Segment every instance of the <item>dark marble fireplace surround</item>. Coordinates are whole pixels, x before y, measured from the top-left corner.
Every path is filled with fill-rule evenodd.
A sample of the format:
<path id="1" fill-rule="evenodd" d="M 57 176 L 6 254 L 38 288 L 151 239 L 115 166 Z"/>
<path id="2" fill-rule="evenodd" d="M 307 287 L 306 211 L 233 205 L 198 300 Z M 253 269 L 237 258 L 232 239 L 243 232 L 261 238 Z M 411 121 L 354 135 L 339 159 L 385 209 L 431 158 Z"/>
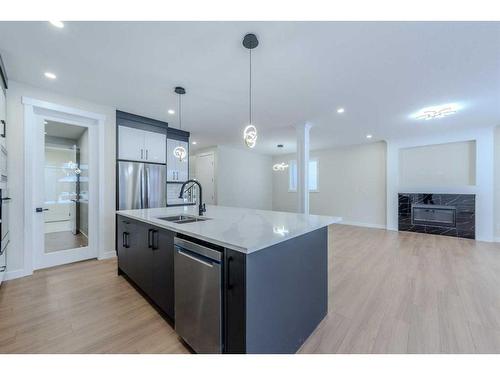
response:
<path id="1" fill-rule="evenodd" d="M 475 239 L 475 194 L 444 194 L 422 193 L 398 193 L 398 227 L 400 231 L 405 231 L 425 233 Z M 439 211 L 450 221 L 447 223 L 418 221 L 418 213 L 426 209 Z M 412 208 L 417 210 L 416 215 L 412 221 Z"/>

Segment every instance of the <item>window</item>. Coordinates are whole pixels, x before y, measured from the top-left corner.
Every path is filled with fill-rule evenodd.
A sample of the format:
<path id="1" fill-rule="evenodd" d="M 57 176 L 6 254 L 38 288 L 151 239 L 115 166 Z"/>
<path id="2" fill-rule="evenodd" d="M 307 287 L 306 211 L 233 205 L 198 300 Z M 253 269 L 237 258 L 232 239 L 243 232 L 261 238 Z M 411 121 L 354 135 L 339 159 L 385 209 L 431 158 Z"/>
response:
<path id="1" fill-rule="evenodd" d="M 309 161 L 309 191 L 314 192 L 318 192 L 318 160 L 314 159 Z M 297 191 L 297 165 L 296 160 L 291 160 L 289 164 L 289 192 L 293 192 Z"/>

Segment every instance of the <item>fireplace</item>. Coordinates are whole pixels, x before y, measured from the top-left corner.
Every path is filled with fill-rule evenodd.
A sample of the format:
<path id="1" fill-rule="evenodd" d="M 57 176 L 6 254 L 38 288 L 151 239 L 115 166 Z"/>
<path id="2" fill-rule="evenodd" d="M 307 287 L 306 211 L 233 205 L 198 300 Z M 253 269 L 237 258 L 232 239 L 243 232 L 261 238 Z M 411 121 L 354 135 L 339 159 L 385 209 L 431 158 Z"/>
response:
<path id="1" fill-rule="evenodd" d="M 425 225 L 447 227 L 453 228 L 456 227 L 456 208 L 453 206 L 441 206 L 429 204 L 412 204 L 412 208 L 411 219 L 413 225 Z"/>
<path id="2" fill-rule="evenodd" d="M 444 194 L 422 193 L 398 193 L 398 230 L 403 231 L 417 232 L 475 239 L 475 195 L 471 194 Z"/>

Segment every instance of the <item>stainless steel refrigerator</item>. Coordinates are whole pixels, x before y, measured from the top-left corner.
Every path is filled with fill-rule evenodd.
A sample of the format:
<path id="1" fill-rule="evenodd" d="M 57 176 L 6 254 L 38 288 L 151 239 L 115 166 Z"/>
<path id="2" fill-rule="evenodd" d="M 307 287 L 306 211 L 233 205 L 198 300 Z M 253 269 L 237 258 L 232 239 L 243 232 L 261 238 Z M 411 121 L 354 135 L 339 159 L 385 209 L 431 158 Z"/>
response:
<path id="1" fill-rule="evenodd" d="M 118 209 L 121 210 L 147 208 L 166 207 L 166 165 L 136 162 L 120 161 L 118 164 Z"/>

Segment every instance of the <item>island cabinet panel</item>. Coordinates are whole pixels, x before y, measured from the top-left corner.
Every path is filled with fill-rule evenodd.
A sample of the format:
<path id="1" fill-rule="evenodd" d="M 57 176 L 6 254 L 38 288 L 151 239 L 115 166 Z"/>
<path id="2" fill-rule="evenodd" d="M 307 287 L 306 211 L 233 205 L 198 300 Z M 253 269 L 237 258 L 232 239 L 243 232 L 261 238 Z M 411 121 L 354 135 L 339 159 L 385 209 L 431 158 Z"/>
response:
<path id="1" fill-rule="evenodd" d="M 174 320 L 174 232 L 156 228 L 152 233 L 153 256 L 152 261 L 152 280 L 153 288 L 151 297 L 160 308 L 170 317 Z"/>
<path id="2" fill-rule="evenodd" d="M 328 234 L 327 227 L 319 229 L 247 255 L 245 260 L 246 286 L 246 327 L 245 331 L 246 353 L 295 353 L 327 314 L 328 302 Z"/>
<path id="3" fill-rule="evenodd" d="M 119 273 L 124 273 L 132 281 L 167 315 L 174 320 L 174 267 L 173 263 L 174 251 L 174 232 L 117 215 L 117 237 L 116 241 L 118 260 Z"/>
<path id="4" fill-rule="evenodd" d="M 224 273 L 225 305 L 225 339 L 224 352 L 234 354 L 242 354 L 246 352 L 245 335 L 245 312 L 246 314 L 245 291 L 246 284 L 245 277 L 245 264 L 246 254 L 229 249 L 225 249 L 224 259 L 225 269 Z"/>

